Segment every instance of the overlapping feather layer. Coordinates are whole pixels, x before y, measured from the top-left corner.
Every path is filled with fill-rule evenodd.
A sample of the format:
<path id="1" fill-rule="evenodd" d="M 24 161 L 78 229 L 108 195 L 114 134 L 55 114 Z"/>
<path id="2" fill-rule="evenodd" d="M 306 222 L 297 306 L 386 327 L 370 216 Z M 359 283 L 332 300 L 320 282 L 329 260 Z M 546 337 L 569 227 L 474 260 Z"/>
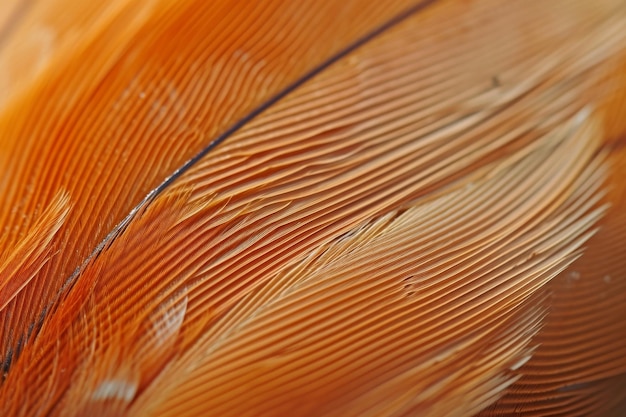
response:
<path id="1" fill-rule="evenodd" d="M 621 415 L 626 399 L 626 264 L 622 255 L 626 232 L 626 99 L 626 3 L 622 0 L 495 1 L 286 1 L 112 0 L 104 3 L 63 0 L 11 0 L 0 14 L 0 320 L 0 351 L 5 371 L 0 390 L 0 412 L 14 416 L 392 416 Z"/>

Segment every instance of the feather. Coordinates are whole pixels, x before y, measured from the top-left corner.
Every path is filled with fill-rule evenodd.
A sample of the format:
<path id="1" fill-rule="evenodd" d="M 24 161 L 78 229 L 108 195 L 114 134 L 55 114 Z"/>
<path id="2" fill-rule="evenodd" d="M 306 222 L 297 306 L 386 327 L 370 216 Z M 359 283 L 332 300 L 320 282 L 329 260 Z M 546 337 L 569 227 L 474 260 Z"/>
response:
<path id="1" fill-rule="evenodd" d="M 408 416 L 479 415 L 579 415 L 619 413 L 626 395 L 624 304 L 626 275 L 620 251 L 626 233 L 624 176 L 626 8 L 622 0 L 528 1 L 285 1 L 115 0 L 97 3 L 52 0 L 15 2 L 12 14 L 0 15 L 0 196 L 1 247 L 0 268 L 0 350 L 6 369 L 0 389 L 0 409 L 4 415 Z"/>
<path id="2" fill-rule="evenodd" d="M 618 277 L 625 277 L 626 263 L 621 255 L 622 249 L 621 243 L 626 230 L 626 200 L 623 187 L 613 187 L 609 193 L 609 199 L 613 204 L 603 221 L 603 227 L 591 240 L 583 256 L 548 285 L 553 296 L 550 302 L 551 310 L 537 339 L 538 347 L 536 353 L 528 363 L 523 376 L 502 401 L 492 407 L 485 415 L 546 415 L 558 410 L 564 415 L 620 415 L 623 407 L 616 407 L 616 403 L 624 402 L 626 363 L 623 359 L 626 354 L 624 339 L 626 324 L 620 319 L 626 312 L 626 282 Z M 612 149 L 611 164 L 611 184 L 619 185 L 626 172 L 626 148 Z"/>
<path id="3" fill-rule="evenodd" d="M 54 256 L 11 305 L 0 314 L 2 321 L 8 323 L 1 337 L 0 351 L 5 352 L 16 344 L 16 335 L 25 334 L 39 316 L 58 296 L 59 290 L 102 241 L 155 186 L 204 147 L 217 134 L 299 76 L 375 26 L 398 14 L 404 5 L 367 6 L 354 2 L 341 5 L 313 2 L 309 5 L 282 5 L 279 1 L 259 7 L 253 3 L 237 1 L 210 3 L 197 1 L 153 2 L 120 0 L 95 6 L 69 0 L 59 0 L 52 3 L 36 2 L 23 20 L 29 35 L 44 27 L 58 38 L 43 77 L 36 78 L 5 104 L 0 120 L 1 150 L 0 171 L 4 173 L 0 187 L 3 203 L 0 209 L 0 224 L 8 229 L 3 241 L 6 248 L 16 244 L 36 219 L 40 208 L 49 205 L 60 188 L 65 191 L 74 210 L 57 234 L 58 243 L 63 246 L 63 256 Z M 341 14 L 350 15 L 355 24 L 333 27 L 321 37 L 314 28 Z M 19 25 L 15 30 L 16 52 L 31 60 L 38 51 L 20 48 Z M 7 62 L 19 62 L 11 54 L 12 42 L 4 46 Z M 19 307 L 28 298 L 38 302 L 25 308 Z M 77 15 L 58 15 L 57 10 L 71 10 Z M 8 83 L 19 85 L 22 75 L 15 80 L 8 74 Z M 199 27 L 189 34 L 180 28 Z M 8 72 L 12 65 L 0 65 Z M 20 158 L 6 157 L 18 153 Z M 80 30 L 84 23 L 90 29 Z"/>

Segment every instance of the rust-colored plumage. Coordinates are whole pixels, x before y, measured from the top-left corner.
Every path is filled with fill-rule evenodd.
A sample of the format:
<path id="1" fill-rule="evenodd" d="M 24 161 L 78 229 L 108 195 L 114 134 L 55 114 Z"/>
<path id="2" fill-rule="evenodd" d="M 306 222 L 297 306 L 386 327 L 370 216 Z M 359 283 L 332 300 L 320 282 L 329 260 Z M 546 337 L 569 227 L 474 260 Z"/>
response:
<path id="1" fill-rule="evenodd" d="M 626 1 L 618 0 L 499 1 L 495 0 L 383 1 L 111 0 L 99 2 L 68 0 L 8 0 L 0 13 L 0 352 L 4 372 L 0 388 L 0 415 L 16 416 L 620 416 L 626 412 L 626 185 Z"/>

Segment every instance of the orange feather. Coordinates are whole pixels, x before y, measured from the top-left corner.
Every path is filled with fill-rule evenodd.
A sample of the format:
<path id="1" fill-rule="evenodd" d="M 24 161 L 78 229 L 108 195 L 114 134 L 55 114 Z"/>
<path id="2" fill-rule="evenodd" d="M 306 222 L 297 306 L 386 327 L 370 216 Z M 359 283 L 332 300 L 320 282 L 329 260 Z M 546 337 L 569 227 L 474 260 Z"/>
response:
<path id="1" fill-rule="evenodd" d="M 19 416 L 620 416 L 626 408 L 626 264 L 622 255 L 626 234 L 626 5 L 624 0 L 497 1 L 489 0 L 284 1 L 204 0 L 10 0 L 0 14 L 0 283 L 0 356 L 5 371 L 0 386 L 0 415 Z"/>

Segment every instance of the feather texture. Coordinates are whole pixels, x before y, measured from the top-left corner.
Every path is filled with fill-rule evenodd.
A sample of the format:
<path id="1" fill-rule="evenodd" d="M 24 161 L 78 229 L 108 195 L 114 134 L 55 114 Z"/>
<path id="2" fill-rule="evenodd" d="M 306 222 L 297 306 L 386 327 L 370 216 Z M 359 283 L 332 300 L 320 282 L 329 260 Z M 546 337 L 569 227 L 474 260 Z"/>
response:
<path id="1" fill-rule="evenodd" d="M 313 2 L 309 5 L 267 3 L 263 7 L 249 2 L 152 1 L 79 2 L 60 0 L 35 3 L 23 24 L 31 35 L 41 28 L 55 33 L 57 47 L 52 49 L 45 73 L 7 104 L 0 118 L 1 150 L 0 171 L 4 173 L 0 187 L 4 202 L 0 208 L 0 224 L 5 229 L 4 249 L 18 243 L 61 188 L 68 194 L 73 209 L 54 243 L 63 247 L 63 256 L 52 257 L 41 272 L 0 316 L 7 325 L 1 339 L 0 351 L 6 352 L 57 296 L 60 287 L 116 225 L 124 219 L 149 191 L 208 143 L 217 134 L 306 71 L 364 33 L 399 12 L 403 5 L 332 4 Z M 341 14 L 351 15 L 353 25 L 332 26 L 325 41 L 314 28 Z M 15 44 L 15 53 L 27 60 L 40 53 Z M 12 43 L 4 46 L 7 62 L 20 62 L 10 54 Z M 77 16 L 57 14 L 57 10 L 72 9 Z M 27 308 L 19 307 L 27 299 L 38 300 Z M 22 74 L 15 81 L 7 74 L 10 83 L 20 86 Z M 25 39 L 17 27 L 15 40 Z M 12 65 L 0 65 L 7 73 Z M 20 158 L 7 157 L 19 153 Z M 180 29 L 197 28 L 190 32 Z"/>
<path id="2" fill-rule="evenodd" d="M 495 1 L 283 1 L 115 0 L 99 3 L 52 0 L 15 3 L 0 19 L 0 140 L 2 256 L 0 260 L 0 351 L 6 368 L 0 391 L 0 408 L 5 415 L 284 416 L 607 415 L 618 412 L 626 397 L 625 267 L 620 255 L 626 233 L 625 155 L 626 5 L 623 0 Z"/>

